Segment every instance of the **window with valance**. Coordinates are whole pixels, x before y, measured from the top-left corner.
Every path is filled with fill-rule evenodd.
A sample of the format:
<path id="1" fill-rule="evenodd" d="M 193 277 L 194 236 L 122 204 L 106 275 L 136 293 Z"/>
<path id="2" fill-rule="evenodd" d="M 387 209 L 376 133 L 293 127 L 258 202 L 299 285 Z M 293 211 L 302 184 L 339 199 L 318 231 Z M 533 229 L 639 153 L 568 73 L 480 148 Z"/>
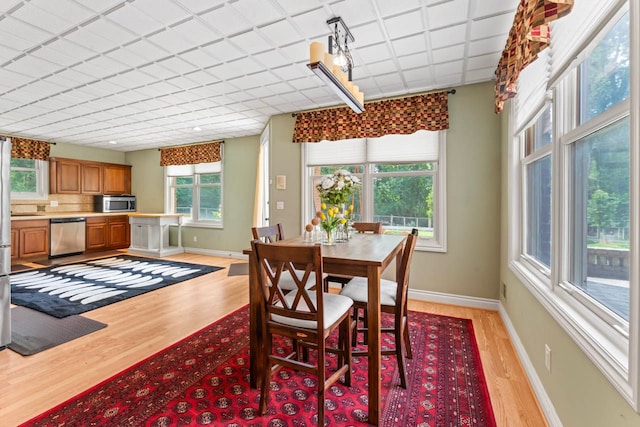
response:
<path id="1" fill-rule="evenodd" d="M 11 195 L 11 199 L 28 199 L 37 200 L 46 199 L 48 195 L 48 161 L 50 153 L 50 142 L 17 137 L 10 137 L 12 146 L 10 167 Z"/>
<path id="2" fill-rule="evenodd" d="M 222 142 L 209 142 L 161 149 L 161 159 L 160 163 L 165 169 L 166 184 L 165 188 L 166 212 L 171 213 L 183 214 L 185 222 L 218 227 L 222 227 L 223 211 L 223 183 Z"/>

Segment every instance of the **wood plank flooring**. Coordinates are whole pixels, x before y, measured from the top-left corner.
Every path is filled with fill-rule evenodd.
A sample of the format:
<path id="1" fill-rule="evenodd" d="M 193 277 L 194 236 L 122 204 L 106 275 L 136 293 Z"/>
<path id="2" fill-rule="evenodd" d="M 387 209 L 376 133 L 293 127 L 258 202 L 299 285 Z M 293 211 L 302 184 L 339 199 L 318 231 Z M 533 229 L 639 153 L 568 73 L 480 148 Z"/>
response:
<path id="1" fill-rule="evenodd" d="M 226 267 L 222 270 L 85 313 L 83 316 L 108 324 L 108 327 L 89 335 L 35 355 L 26 357 L 7 349 L 0 352 L 0 426 L 14 426 L 35 416 L 123 370 L 137 362 L 161 350 L 248 303 L 248 276 L 227 276 L 228 266 L 242 260 L 193 254 L 181 254 L 167 258 L 174 260 Z M 417 301 L 410 301 L 409 309 L 472 319 L 475 332 L 498 426 L 548 426 L 497 312 Z"/>

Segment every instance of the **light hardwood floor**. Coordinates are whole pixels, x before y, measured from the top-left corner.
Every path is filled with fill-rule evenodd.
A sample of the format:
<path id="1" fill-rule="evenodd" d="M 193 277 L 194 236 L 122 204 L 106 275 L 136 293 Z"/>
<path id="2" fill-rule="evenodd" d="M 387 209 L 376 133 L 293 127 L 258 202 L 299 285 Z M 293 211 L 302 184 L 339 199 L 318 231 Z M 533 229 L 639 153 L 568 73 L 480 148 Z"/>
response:
<path id="1" fill-rule="evenodd" d="M 82 314 L 83 316 L 108 324 L 108 327 L 86 336 L 35 355 L 26 357 L 7 349 L 0 352 L 0 426 L 14 426 L 39 414 L 215 321 L 230 312 L 248 303 L 248 276 L 227 276 L 229 265 L 243 260 L 182 253 L 168 258 L 181 261 L 221 266 L 225 269 Z M 472 319 L 497 423 L 500 427 L 535 426 L 547 425 L 498 313 L 491 311 L 417 301 L 410 301 L 409 309 Z"/>

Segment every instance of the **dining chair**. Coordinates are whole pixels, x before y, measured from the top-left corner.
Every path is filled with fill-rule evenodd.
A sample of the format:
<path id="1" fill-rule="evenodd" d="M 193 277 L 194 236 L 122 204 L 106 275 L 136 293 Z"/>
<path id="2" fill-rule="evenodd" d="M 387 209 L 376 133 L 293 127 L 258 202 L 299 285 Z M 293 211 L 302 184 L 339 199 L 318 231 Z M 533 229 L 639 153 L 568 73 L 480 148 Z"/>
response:
<path id="1" fill-rule="evenodd" d="M 390 350 L 382 350 L 381 355 L 396 355 L 399 369 L 401 386 L 406 389 L 405 357 L 412 359 L 407 312 L 408 286 L 409 273 L 411 261 L 418 237 L 418 230 L 414 228 L 408 236 L 403 250 L 398 278 L 396 282 L 384 279 L 380 279 L 380 292 L 381 312 L 393 314 L 394 322 L 393 327 L 381 328 L 381 333 L 392 333 L 395 337 L 395 348 Z M 354 301 L 354 319 L 358 320 L 358 309 L 366 310 L 368 298 L 368 284 L 366 278 L 356 277 L 349 282 L 339 293 L 350 298 Z M 365 344 L 367 340 L 366 324 L 361 328 L 356 327 L 356 335 L 360 332 L 365 333 Z"/>
<path id="2" fill-rule="evenodd" d="M 349 387 L 351 383 L 351 336 L 355 323 L 351 320 L 350 312 L 353 301 L 346 296 L 323 292 L 321 278 L 323 274 L 322 249 L 321 245 L 288 246 L 268 244 L 253 240 L 251 255 L 259 271 L 257 277 L 264 299 L 264 315 L 262 323 L 262 334 L 264 345 L 261 352 L 264 369 L 262 373 L 259 412 L 264 415 L 267 410 L 271 376 L 284 367 L 317 375 L 318 411 L 318 426 L 324 425 L 324 413 L 325 391 L 344 376 L 344 383 Z M 289 355 L 273 348 L 273 336 L 282 336 L 298 341 L 299 346 L 293 346 Z M 281 280 L 285 272 L 289 272 L 293 278 L 296 285 L 296 290 L 288 292 L 281 287 Z M 333 372 L 326 372 L 327 353 L 336 354 L 337 366 Z M 327 342 L 329 335 L 337 328 L 339 337 L 333 346 L 333 341 Z M 303 349 L 316 349 L 316 357 L 303 357 Z M 315 279 L 315 290 L 310 289 L 304 285 L 312 275 Z M 298 270 L 294 269 L 294 264 L 298 266 Z"/>
<path id="3" fill-rule="evenodd" d="M 278 223 L 279 224 L 261 227 L 252 227 L 252 231 L 253 239 L 259 240 L 265 243 L 271 243 L 285 239 L 282 224 Z M 296 287 L 292 277 L 286 272 L 284 272 L 285 275 L 282 280 L 281 287 L 287 290 L 294 290 Z M 306 286 L 311 287 L 315 286 L 315 282 L 312 277 L 308 282 Z M 329 283 L 326 281 L 327 275 L 324 275 L 325 279 L 323 285 L 326 289 Z"/>
<path id="4" fill-rule="evenodd" d="M 365 233 L 382 234 L 382 222 L 354 222 L 352 225 L 357 233 Z M 327 282 L 331 283 L 339 283 L 343 287 L 353 278 L 352 276 L 336 275 L 329 275 L 327 278 Z"/>

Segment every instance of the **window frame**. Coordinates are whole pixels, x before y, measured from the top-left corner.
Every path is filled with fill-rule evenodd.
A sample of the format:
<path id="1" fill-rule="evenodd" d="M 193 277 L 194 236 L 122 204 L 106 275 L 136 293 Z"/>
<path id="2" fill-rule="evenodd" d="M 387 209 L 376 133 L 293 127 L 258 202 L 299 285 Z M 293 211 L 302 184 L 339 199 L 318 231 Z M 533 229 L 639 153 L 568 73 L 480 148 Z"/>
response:
<path id="1" fill-rule="evenodd" d="M 434 238 L 418 238 L 415 250 L 447 253 L 446 180 L 446 131 L 438 131 L 438 161 L 425 161 L 419 163 L 434 163 L 434 170 L 416 171 L 420 173 L 408 175 L 395 172 L 373 173 L 373 164 L 407 164 L 418 163 L 414 161 L 400 161 L 390 162 L 370 161 L 358 162 L 357 165 L 363 165 L 363 173 L 356 174 L 362 181 L 362 197 L 363 201 L 362 212 L 362 221 L 373 221 L 373 177 L 378 176 L 419 176 L 428 175 L 433 176 L 433 210 Z M 318 176 L 313 174 L 313 166 L 308 166 L 308 156 L 307 143 L 303 143 L 301 153 L 302 181 L 302 224 L 306 224 L 316 214 L 313 205 L 313 178 Z M 329 166 L 339 166 L 348 164 L 337 162 Z M 350 161 L 348 165 L 354 165 Z M 341 157 L 336 155 L 337 160 Z"/>
<path id="2" fill-rule="evenodd" d="M 548 276 L 523 256 L 525 223 L 523 213 L 526 208 L 522 156 L 522 129 L 516 129 L 518 114 L 516 102 L 510 111 L 509 130 L 512 140 L 508 147 L 509 234 L 508 245 L 509 268 L 631 406 L 640 413 L 640 294 L 640 251 L 637 246 L 640 241 L 640 222 L 637 205 L 640 200 L 640 150 L 637 146 L 640 136 L 640 76 L 640 59 L 637 55 L 640 47 L 640 9 L 638 5 L 620 2 L 617 8 L 603 17 L 604 23 L 593 25 L 585 49 L 564 68 L 563 75 L 547 82 L 553 95 L 553 120 L 554 138 L 552 144 L 552 240 L 551 267 Z M 628 326 L 621 325 L 618 319 L 594 308 L 568 281 L 573 266 L 571 260 L 573 219 L 571 213 L 572 170 L 570 166 L 572 144 L 625 118 L 630 117 L 630 188 L 629 192 L 630 222 L 629 285 L 630 289 Z M 630 13 L 630 90 L 629 97 L 584 123 L 578 123 L 579 104 L 578 67 L 593 51 L 600 41 L 625 13 Z"/>
<path id="3" fill-rule="evenodd" d="M 191 188 L 193 201 L 191 218 L 183 217 L 183 225 L 189 226 L 190 225 L 205 228 L 224 228 L 224 164 L 221 159 L 220 167 L 220 183 L 200 183 L 200 175 L 208 175 L 217 172 L 207 172 L 199 173 L 195 171 L 190 175 L 182 175 L 183 178 L 188 176 L 193 178 L 193 183 L 188 185 L 182 184 L 177 185 L 172 182 L 178 176 L 172 176 L 168 174 L 168 167 L 164 167 L 165 185 L 165 213 L 176 213 L 173 195 L 174 188 Z M 220 220 L 199 219 L 200 201 L 200 190 L 206 187 L 219 187 L 221 204 L 220 206 L 221 218 Z"/>
<path id="4" fill-rule="evenodd" d="M 26 170 L 30 171 L 35 170 L 36 176 L 36 192 L 19 192 L 11 191 L 10 196 L 12 200 L 48 200 L 49 191 L 48 193 L 49 185 L 49 161 L 33 159 L 35 163 L 35 169 L 29 168 L 10 166 L 10 171 L 19 170 Z"/>

